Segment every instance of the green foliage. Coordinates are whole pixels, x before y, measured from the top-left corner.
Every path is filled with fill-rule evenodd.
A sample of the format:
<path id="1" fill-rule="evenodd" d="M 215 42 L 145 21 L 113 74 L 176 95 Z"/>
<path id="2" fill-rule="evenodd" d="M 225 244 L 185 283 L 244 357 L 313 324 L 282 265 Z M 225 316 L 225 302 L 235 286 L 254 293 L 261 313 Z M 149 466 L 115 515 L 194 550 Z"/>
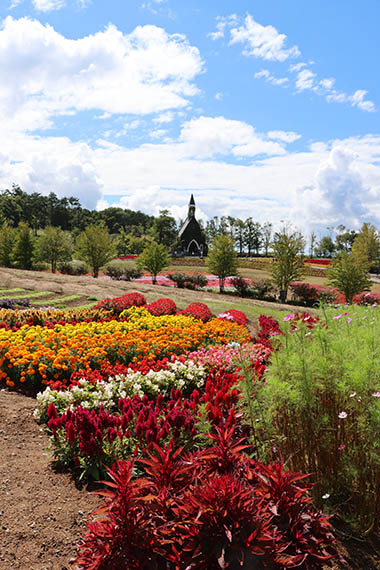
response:
<path id="1" fill-rule="evenodd" d="M 219 289 L 222 294 L 224 291 L 225 279 L 229 276 L 237 275 L 238 262 L 236 253 L 234 247 L 234 240 L 225 235 L 220 235 L 215 238 L 209 251 L 209 254 L 206 260 L 206 264 L 214 274 L 218 276 L 219 280 Z"/>
<path id="2" fill-rule="evenodd" d="M 303 255 L 304 245 L 304 240 L 301 234 L 297 232 L 290 233 L 285 227 L 282 231 L 275 233 L 272 245 L 274 260 L 271 265 L 270 271 L 273 282 L 279 289 L 282 302 L 286 300 L 288 289 L 290 282 L 302 279 L 304 271 Z"/>
<path id="3" fill-rule="evenodd" d="M 331 237 L 329 236 L 323 236 L 320 241 L 318 246 L 316 247 L 315 252 L 317 256 L 325 257 L 330 258 L 333 256 L 336 250 L 336 247 Z"/>
<path id="4" fill-rule="evenodd" d="M 14 228 L 13 228 L 5 221 L 2 225 L 0 231 L 0 265 L 4 267 L 12 267 L 12 252 L 14 245 L 16 237 Z"/>
<path id="5" fill-rule="evenodd" d="M 152 242 L 144 248 L 142 254 L 138 257 L 137 261 L 137 265 L 141 270 L 145 270 L 151 273 L 152 277 L 152 283 L 156 285 L 156 280 L 157 276 L 164 268 L 168 266 L 169 262 L 169 254 L 167 248 L 162 244 Z"/>
<path id="6" fill-rule="evenodd" d="M 98 277 L 99 269 L 116 256 L 116 249 L 115 244 L 104 224 L 100 224 L 98 225 L 89 225 L 80 235 L 77 241 L 77 245 L 79 257 L 87 262 L 92 269 L 93 275 L 96 279 Z"/>
<path id="7" fill-rule="evenodd" d="M 59 263 L 58 267 L 59 271 L 63 274 L 79 276 L 81 275 L 85 275 L 89 273 L 89 268 L 87 264 L 83 261 L 77 260 L 71 260 L 73 261 Z"/>
<path id="8" fill-rule="evenodd" d="M 47 226 L 41 235 L 36 240 L 34 251 L 34 257 L 36 261 L 48 262 L 50 264 L 52 272 L 56 272 L 58 262 L 71 260 L 73 249 L 73 242 L 70 234 L 57 227 Z"/>
<path id="9" fill-rule="evenodd" d="M 168 210 L 160 210 L 159 217 L 155 218 L 151 230 L 151 234 L 154 240 L 159 243 L 167 247 L 171 247 L 176 240 L 178 231 L 177 226 L 175 219 L 171 216 Z"/>
<path id="10" fill-rule="evenodd" d="M 17 230 L 16 238 L 13 249 L 12 254 L 13 261 L 16 266 L 21 269 L 26 269 L 28 270 L 32 268 L 33 258 L 34 240 L 32 231 L 27 223 L 21 222 L 18 227 Z"/>
<path id="11" fill-rule="evenodd" d="M 357 526 L 362 531 L 379 521 L 380 489 L 378 483 L 380 464 L 380 345 L 378 341 L 380 326 L 379 307 L 350 307 L 350 312 L 338 315 L 334 309 L 326 309 L 322 320 L 311 329 L 298 320 L 296 328 L 286 321 L 283 326 L 284 335 L 278 335 L 278 350 L 273 351 L 271 361 L 263 380 L 254 384 L 256 396 L 253 400 L 248 392 L 245 398 L 245 412 L 253 421 L 256 446 L 263 460 L 273 457 L 273 452 L 283 454 L 289 468 L 298 471 L 314 473 L 317 484 L 313 492 L 320 505 L 329 505 L 335 512 L 342 505 L 341 514 L 351 515 Z"/>
<path id="12" fill-rule="evenodd" d="M 344 293 L 346 298 L 347 302 L 351 303 L 355 294 L 369 290 L 371 283 L 368 277 L 368 260 L 362 256 L 351 254 L 344 250 L 330 266 L 327 271 L 328 279 L 328 284 L 331 285 Z"/>
<path id="13" fill-rule="evenodd" d="M 138 279 L 142 274 L 141 270 L 136 267 L 135 263 L 121 260 L 113 260 L 115 261 L 108 263 L 103 272 L 110 277 L 115 280 L 119 280 L 130 281 L 134 279 Z"/>
<path id="14" fill-rule="evenodd" d="M 360 231 L 355 238 L 352 248 L 352 252 L 355 257 L 367 259 L 369 263 L 372 264 L 379 260 L 380 254 L 380 237 L 375 227 L 369 223 L 364 223 Z"/>

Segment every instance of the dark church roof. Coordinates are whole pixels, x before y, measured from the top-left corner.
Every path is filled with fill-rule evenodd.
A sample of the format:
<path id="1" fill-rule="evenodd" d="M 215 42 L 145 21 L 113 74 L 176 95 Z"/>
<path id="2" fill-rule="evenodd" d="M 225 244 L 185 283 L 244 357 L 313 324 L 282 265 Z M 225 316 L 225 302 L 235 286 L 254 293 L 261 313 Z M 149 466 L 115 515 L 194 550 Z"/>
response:
<path id="1" fill-rule="evenodd" d="M 192 193 L 191 196 L 190 200 L 189 205 L 194 205 L 195 207 L 195 201 Z"/>

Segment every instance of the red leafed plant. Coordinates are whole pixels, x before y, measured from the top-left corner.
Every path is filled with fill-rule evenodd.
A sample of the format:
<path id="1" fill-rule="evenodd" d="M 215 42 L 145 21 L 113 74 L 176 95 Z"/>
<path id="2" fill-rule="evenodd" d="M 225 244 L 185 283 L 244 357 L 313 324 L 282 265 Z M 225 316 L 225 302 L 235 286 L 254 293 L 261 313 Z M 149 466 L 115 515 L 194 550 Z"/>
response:
<path id="1" fill-rule="evenodd" d="M 95 305 L 94 309 L 105 309 L 113 312 L 114 314 L 119 315 L 123 311 L 133 306 L 141 306 L 146 305 L 146 300 L 143 294 L 136 292 L 132 292 L 134 293 L 129 293 L 120 297 L 113 298 L 109 298 L 99 302 Z"/>
<path id="2" fill-rule="evenodd" d="M 106 483 L 110 489 L 102 492 L 103 506 L 95 513 L 100 518 L 88 523 L 88 530 L 80 546 L 76 564 L 78 570 L 97 570 L 122 568 L 168 570 L 218 570 L 225 568 L 283 569 L 297 566 L 303 570 L 320 568 L 322 560 L 327 565 L 335 553 L 328 518 L 314 509 L 306 487 L 301 482 L 305 475 L 285 471 L 282 461 L 268 466 L 257 462 L 244 453 L 246 446 L 240 441 L 234 441 L 234 429 L 217 430 L 212 437 L 213 447 L 185 455 L 182 448 L 175 450 L 172 442 L 167 446 L 154 444 L 148 456 L 140 462 L 146 470 L 144 476 L 136 480 L 132 479 L 132 463 L 117 463 L 109 472 L 111 483 Z"/>
<path id="3" fill-rule="evenodd" d="M 200 302 L 190 303 L 187 308 L 180 312 L 179 314 L 183 314 L 188 315 L 206 322 L 212 319 L 213 315 L 212 313 L 206 304 Z"/>
<path id="4" fill-rule="evenodd" d="M 147 309 L 149 313 L 155 316 L 167 315 L 171 315 L 176 314 L 177 310 L 176 305 L 174 301 L 168 298 L 163 298 L 153 302 L 148 305 Z"/>

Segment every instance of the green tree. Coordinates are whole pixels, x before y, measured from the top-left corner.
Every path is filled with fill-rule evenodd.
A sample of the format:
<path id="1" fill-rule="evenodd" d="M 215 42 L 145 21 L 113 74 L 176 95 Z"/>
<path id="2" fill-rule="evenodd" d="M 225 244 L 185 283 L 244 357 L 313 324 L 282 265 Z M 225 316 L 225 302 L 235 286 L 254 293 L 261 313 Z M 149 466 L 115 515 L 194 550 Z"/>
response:
<path id="1" fill-rule="evenodd" d="M 272 245 L 274 259 L 271 265 L 271 276 L 274 283 L 280 290 L 280 298 L 283 302 L 286 301 L 288 288 L 291 281 L 302 279 L 304 270 L 303 256 L 302 254 L 305 245 L 303 236 L 298 232 L 291 232 L 285 227 L 282 231 L 275 233 Z"/>
<path id="2" fill-rule="evenodd" d="M 336 250 L 336 247 L 331 237 L 329 236 L 323 236 L 320 241 L 319 244 L 315 250 L 316 255 L 318 256 L 330 258 L 333 256 Z"/>
<path id="3" fill-rule="evenodd" d="M 272 238 L 272 223 L 268 222 L 265 222 L 262 227 L 262 238 L 264 250 L 264 253 L 267 258 L 268 255 L 268 251 L 271 244 Z"/>
<path id="4" fill-rule="evenodd" d="M 92 269 L 94 278 L 97 278 L 99 273 L 99 269 L 115 257 L 116 251 L 116 246 L 103 222 L 99 225 L 94 224 L 86 227 L 84 231 L 78 236 L 77 242 L 77 246 L 79 257 L 87 262 Z"/>
<path id="5" fill-rule="evenodd" d="M 364 223 L 360 231 L 357 235 L 353 243 L 352 248 L 352 253 L 357 257 L 365 257 L 371 265 L 372 264 L 378 261 L 380 256 L 380 238 L 378 233 L 376 229 L 372 224 L 368 223 Z"/>
<path id="6" fill-rule="evenodd" d="M 168 210 L 161 210 L 158 217 L 154 219 L 154 221 L 151 230 L 151 234 L 154 240 L 163 245 L 167 247 L 171 247 L 177 237 L 178 232 L 177 227 L 176 221 L 170 214 Z"/>
<path id="7" fill-rule="evenodd" d="M 245 228 L 245 244 L 248 250 L 248 256 L 250 257 L 253 250 L 257 256 L 261 246 L 263 242 L 263 236 L 261 226 L 259 222 L 254 222 L 252 218 L 248 217 L 244 222 Z"/>
<path id="8" fill-rule="evenodd" d="M 234 240 L 225 235 L 220 235 L 215 238 L 210 248 L 208 256 L 206 260 L 206 264 L 213 273 L 218 276 L 220 293 L 224 292 L 225 279 L 229 276 L 236 275 L 237 273 L 238 262 L 236 253 L 234 247 Z"/>
<path id="9" fill-rule="evenodd" d="M 71 260 L 73 249 L 73 242 L 70 234 L 57 227 L 47 226 L 41 235 L 36 240 L 34 251 L 34 258 L 38 261 L 42 261 L 50 263 L 52 272 L 56 273 L 57 263 Z"/>
<path id="10" fill-rule="evenodd" d="M 12 251 L 14 246 L 16 235 L 16 231 L 5 221 L 2 225 L 0 231 L 0 265 L 4 267 L 12 267 Z"/>
<path id="11" fill-rule="evenodd" d="M 346 251 L 342 251 L 328 269 L 327 273 L 328 279 L 328 284 L 331 285 L 344 293 L 348 303 L 352 303 L 354 295 L 364 291 L 369 291 L 371 283 L 368 276 L 368 260 L 363 256 L 355 255 L 351 254 Z"/>
<path id="12" fill-rule="evenodd" d="M 357 232 L 353 230 L 349 230 L 343 225 L 339 225 L 337 229 L 340 233 L 336 237 L 336 249 L 339 251 L 344 251 L 351 252 L 353 243 L 357 235 Z"/>
<path id="13" fill-rule="evenodd" d="M 24 222 L 22 222 L 18 225 L 16 237 L 12 253 L 12 257 L 15 264 L 17 268 L 30 270 L 32 267 L 33 259 L 34 239 L 32 231 L 28 224 Z"/>
<path id="14" fill-rule="evenodd" d="M 157 275 L 169 264 L 169 254 L 167 248 L 162 244 L 156 242 L 152 242 L 146 246 L 141 254 L 137 259 L 136 263 L 139 268 L 150 272 L 152 276 L 152 283 L 156 284 L 157 279 Z"/>

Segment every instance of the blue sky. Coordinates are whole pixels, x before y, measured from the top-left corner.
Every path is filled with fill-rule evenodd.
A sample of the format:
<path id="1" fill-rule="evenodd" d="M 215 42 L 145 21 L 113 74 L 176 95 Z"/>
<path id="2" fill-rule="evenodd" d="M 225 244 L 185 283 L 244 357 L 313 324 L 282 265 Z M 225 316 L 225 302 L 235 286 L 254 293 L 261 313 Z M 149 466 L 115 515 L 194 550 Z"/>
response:
<path id="1" fill-rule="evenodd" d="M 288 220 L 306 233 L 314 229 L 322 236 L 326 228 L 340 224 L 357 228 L 366 220 L 380 226 L 380 89 L 377 72 L 380 43 L 377 27 L 380 15 L 380 4 L 374 0 L 361 4 L 352 0 L 302 2 L 298 0 L 227 1 L 132 0 L 3 0 L 0 9 L 0 132 L 0 189 L 17 182 L 26 191 L 78 196 L 85 206 L 103 208 L 111 204 L 157 214 L 160 208 L 169 208 L 177 219 L 184 216 L 190 192 L 194 192 L 200 217 L 227 215 L 273 222 L 276 226 Z"/>

